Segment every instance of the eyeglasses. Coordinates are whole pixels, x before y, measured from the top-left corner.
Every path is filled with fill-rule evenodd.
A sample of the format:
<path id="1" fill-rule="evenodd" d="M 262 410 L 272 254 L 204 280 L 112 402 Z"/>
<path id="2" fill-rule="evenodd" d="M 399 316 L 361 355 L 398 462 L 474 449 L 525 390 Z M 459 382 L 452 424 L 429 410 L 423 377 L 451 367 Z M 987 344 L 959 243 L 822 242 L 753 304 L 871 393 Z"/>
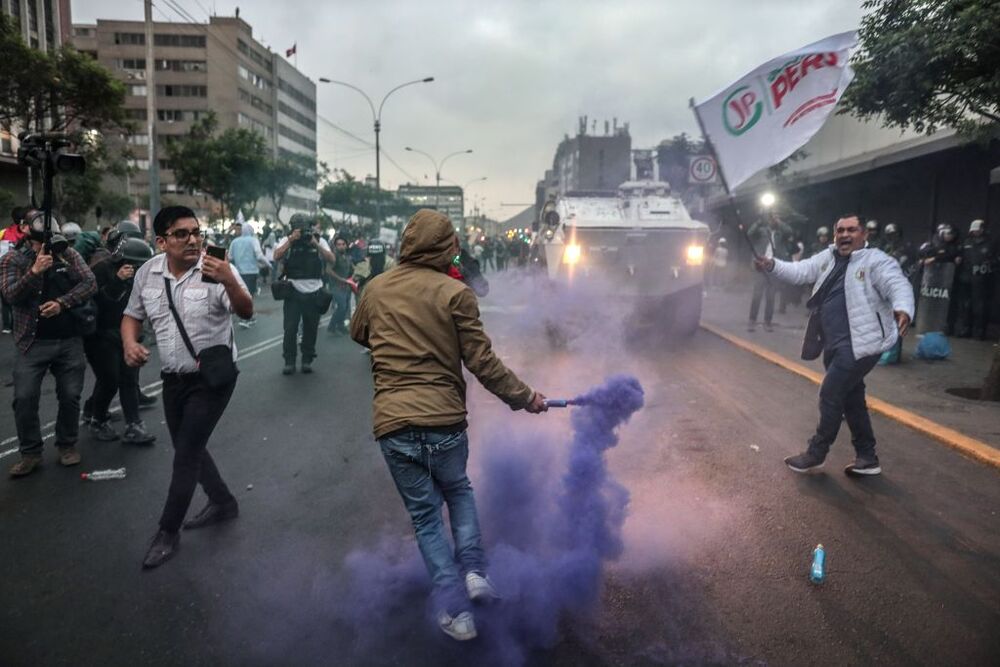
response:
<path id="1" fill-rule="evenodd" d="M 203 230 L 200 228 L 195 228 L 191 229 L 180 229 L 164 234 L 168 237 L 172 237 L 181 242 L 186 242 L 191 236 L 195 236 L 197 238 L 201 238 L 203 234 Z"/>

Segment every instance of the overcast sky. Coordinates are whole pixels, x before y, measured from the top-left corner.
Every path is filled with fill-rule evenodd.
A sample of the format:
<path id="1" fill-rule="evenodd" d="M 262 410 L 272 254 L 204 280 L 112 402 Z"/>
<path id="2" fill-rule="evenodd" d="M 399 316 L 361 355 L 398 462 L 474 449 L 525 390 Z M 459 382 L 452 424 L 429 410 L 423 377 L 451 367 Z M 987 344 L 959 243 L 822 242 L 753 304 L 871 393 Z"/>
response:
<path id="1" fill-rule="evenodd" d="M 450 158 L 442 169 L 442 179 L 463 185 L 484 175 L 489 180 L 471 185 L 466 198 L 484 197 L 486 212 L 502 220 L 521 210 L 508 204 L 533 202 L 535 183 L 551 165 L 554 150 L 564 134 L 575 134 L 579 115 L 598 120 L 598 133 L 602 133 L 604 119 L 630 123 L 634 148 L 650 147 L 679 132 L 698 133 L 687 101 L 692 96 L 700 101 L 768 59 L 832 34 L 859 27 L 861 0 L 660 0 L 623 2 L 579 0 L 448 1 L 444 0 L 243 0 L 239 2 L 204 0 L 154 0 L 154 20 L 184 21 L 171 2 L 202 22 L 209 14 L 232 15 L 237 5 L 259 41 L 278 52 L 298 44 L 298 68 L 317 83 L 320 76 L 355 83 L 378 103 L 388 90 L 406 81 L 433 75 L 436 81 L 399 90 L 386 102 L 382 116 L 382 187 L 393 188 L 408 181 L 433 184 L 434 170 L 428 158 L 403 150 L 407 145 L 441 158 L 454 151 L 470 148 L 475 152 Z M 371 113 L 363 98 L 351 89 L 318 83 L 318 113 L 322 118 L 368 141 L 373 141 Z M 319 121 L 319 159 L 360 177 L 374 173 L 374 150 Z M 142 19 L 142 0 L 72 0 L 74 23 L 107 19 Z"/>

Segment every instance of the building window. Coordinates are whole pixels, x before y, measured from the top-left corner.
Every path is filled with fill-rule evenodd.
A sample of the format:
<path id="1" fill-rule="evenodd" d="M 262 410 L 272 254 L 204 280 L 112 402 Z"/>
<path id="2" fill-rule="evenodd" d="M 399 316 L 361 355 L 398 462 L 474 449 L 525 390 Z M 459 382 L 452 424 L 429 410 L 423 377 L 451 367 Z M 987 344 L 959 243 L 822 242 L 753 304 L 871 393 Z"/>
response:
<path id="1" fill-rule="evenodd" d="M 145 58 L 127 58 L 125 59 L 118 59 L 116 62 L 118 69 L 127 70 L 140 70 L 144 71 L 146 66 Z"/>
<path id="2" fill-rule="evenodd" d="M 73 35 L 76 37 L 91 37 L 93 34 L 93 29 L 84 27 L 73 27 Z"/>
<path id="3" fill-rule="evenodd" d="M 145 35 L 142 33 L 116 33 L 114 35 L 114 43 L 117 45 L 145 45 Z"/>
<path id="4" fill-rule="evenodd" d="M 126 87 L 128 95 L 132 96 L 141 97 L 145 97 L 147 94 L 147 87 L 144 85 L 136 85 L 127 85 Z"/>
<path id="5" fill-rule="evenodd" d="M 315 100 L 297 89 L 283 79 L 279 78 L 278 82 L 279 90 L 287 94 L 299 103 L 314 112 L 316 111 L 316 104 Z"/>
<path id="6" fill-rule="evenodd" d="M 284 102 L 279 101 L 279 111 L 306 127 L 314 131 L 316 130 L 316 125 L 315 121 L 304 114 L 296 110 Z"/>
<path id="7" fill-rule="evenodd" d="M 279 134 L 284 137 L 289 139 L 302 146 L 309 149 L 314 152 L 316 151 L 316 142 L 308 137 L 297 132 L 279 123 Z"/>
<path id="8" fill-rule="evenodd" d="M 207 97 L 207 87 L 199 85 L 163 85 L 157 87 L 157 94 L 166 97 Z"/>
<path id="9" fill-rule="evenodd" d="M 194 72 L 203 72 L 207 71 L 207 65 L 206 61 L 200 60 L 173 60 L 159 59 L 155 61 L 155 67 L 157 71 Z"/>
<path id="10" fill-rule="evenodd" d="M 145 146 L 149 144 L 149 136 L 145 134 L 136 134 L 128 136 L 128 143 L 134 145 Z"/>
<path id="11" fill-rule="evenodd" d="M 133 159 L 129 161 L 132 167 L 139 170 L 149 170 L 149 159 Z"/>
<path id="12" fill-rule="evenodd" d="M 206 48 L 206 38 L 204 35 L 182 34 L 154 34 L 154 46 L 171 47 Z"/>
<path id="13" fill-rule="evenodd" d="M 125 117 L 131 120 L 139 120 L 143 121 L 147 120 L 147 113 L 146 109 L 130 108 L 124 109 Z"/>
<path id="14" fill-rule="evenodd" d="M 239 76 L 256 88 L 267 91 L 271 90 L 272 85 L 270 81 L 259 75 L 249 70 L 243 66 L 239 64 L 238 69 Z"/>
<path id="15" fill-rule="evenodd" d="M 269 140 L 272 140 L 274 135 L 273 128 L 241 112 L 237 116 L 238 125 L 246 127 L 260 134 Z"/>
<path id="16" fill-rule="evenodd" d="M 258 97 L 249 93 L 243 89 L 239 89 L 239 93 L 240 101 L 266 113 L 270 116 L 273 115 L 273 107 Z"/>

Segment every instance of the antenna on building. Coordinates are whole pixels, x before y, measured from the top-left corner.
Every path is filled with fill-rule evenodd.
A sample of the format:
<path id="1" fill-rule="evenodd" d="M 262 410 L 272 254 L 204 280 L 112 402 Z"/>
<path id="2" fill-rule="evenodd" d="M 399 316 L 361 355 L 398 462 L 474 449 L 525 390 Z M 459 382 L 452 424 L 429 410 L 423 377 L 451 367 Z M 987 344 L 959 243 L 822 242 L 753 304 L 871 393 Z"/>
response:
<path id="1" fill-rule="evenodd" d="M 587 120 L 587 116 L 579 116 L 578 121 L 579 125 L 578 130 L 578 135 L 585 135 L 586 133 Z"/>
<path id="2" fill-rule="evenodd" d="M 592 123 L 592 131 L 591 129 L 592 134 L 596 135 L 597 120 L 595 118 Z"/>
<path id="3" fill-rule="evenodd" d="M 609 121 L 605 120 L 604 123 L 604 133 L 606 137 L 609 133 Z"/>
<path id="4" fill-rule="evenodd" d="M 619 134 L 618 133 L 618 121 L 617 117 L 613 117 L 613 130 L 615 135 Z"/>

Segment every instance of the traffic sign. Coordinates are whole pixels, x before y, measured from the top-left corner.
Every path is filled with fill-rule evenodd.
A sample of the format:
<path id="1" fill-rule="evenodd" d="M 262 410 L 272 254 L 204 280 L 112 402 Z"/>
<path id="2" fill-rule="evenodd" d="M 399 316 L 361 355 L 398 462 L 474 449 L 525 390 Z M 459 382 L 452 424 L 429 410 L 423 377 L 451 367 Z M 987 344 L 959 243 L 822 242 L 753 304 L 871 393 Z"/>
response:
<path id="1" fill-rule="evenodd" d="M 703 155 L 689 157 L 689 183 L 699 185 L 715 184 L 718 179 L 718 170 L 716 162 L 712 156 Z"/>

